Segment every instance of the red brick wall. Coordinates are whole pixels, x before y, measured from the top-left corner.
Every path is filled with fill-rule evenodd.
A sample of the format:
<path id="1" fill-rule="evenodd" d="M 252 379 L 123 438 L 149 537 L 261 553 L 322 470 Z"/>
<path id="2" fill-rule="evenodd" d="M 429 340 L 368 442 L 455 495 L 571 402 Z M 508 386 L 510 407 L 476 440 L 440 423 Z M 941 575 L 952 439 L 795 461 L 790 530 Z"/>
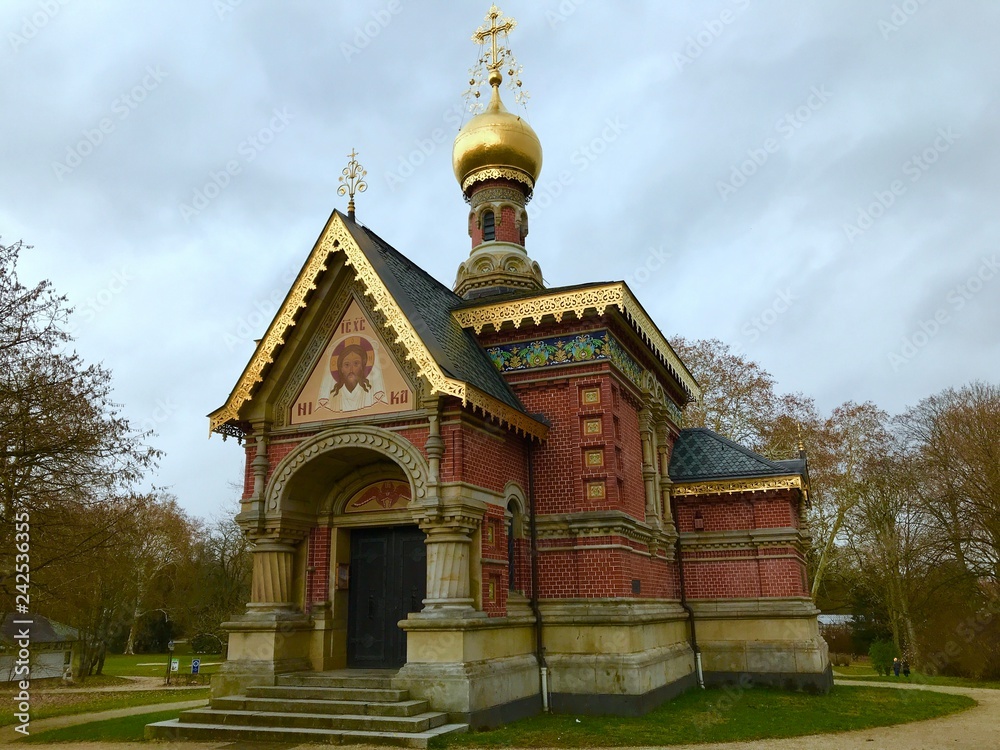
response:
<path id="1" fill-rule="evenodd" d="M 252 495 L 254 487 L 254 480 L 252 463 L 256 455 L 256 445 L 252 440 L 248 440 L 244 446 L 245 456 L 244 487 L 242 497 L 243 501 L 249 499 Z"/>
<path id="2" fill-rule="evenodd" d="M 329 589 L 330 549 L 331 530 L 329 528 L 315 527 L 310 532 L 308 543 L 307 567 L 314 569 L 311 573 L 307 570 L 308 589 L 306 599 L 307 612 L 313 604 L 328 601 L 330 597 Z"/>
<path id="3" fill-rule="evenodd" d="M 496 492 L 502 492 L 506 484 L 512 480 L 527 492 L 527 476 L 525 438 L 520 438 L 508 430 L 489 425 L 479 428 L 469 415 L 463 413 L 460 419 L 449 417 L 443 420 L 441 431 L 446 448 L 441 462 L 441 479 L 446 482 L 461 481 Z"/>
<path id="4" fill-rule="evenodd" d="M 799 597 L 809 595 L 804 553 L 798 544 L 790 543 L 786 545 L 761 546 L 749 544 L 743 548 L 701 550 L 683 549 L 687 595 L 691 599 L 710 598 Z M 735 530 L 799 528 L 799 493 L 793 489 L 762 493 L 748 493 L 678 499 L 676 521 L 680 532 L 700 533 L 694 528 L 695 513 L 700 511 L 704 526 L 703 532 Z"/>

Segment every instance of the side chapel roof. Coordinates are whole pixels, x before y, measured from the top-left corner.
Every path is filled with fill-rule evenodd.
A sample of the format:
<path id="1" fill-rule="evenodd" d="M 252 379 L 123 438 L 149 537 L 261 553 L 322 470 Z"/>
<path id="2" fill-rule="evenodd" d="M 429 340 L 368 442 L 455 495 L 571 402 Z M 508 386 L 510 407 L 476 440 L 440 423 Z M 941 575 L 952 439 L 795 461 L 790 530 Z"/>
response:
<path id="1" fill-rule="evenodd" d="M 782 487 L 795 487 L 808 490 L 808 478 L 806 460 L 802 458 L 773 461 L 706 428 L 683 428 L 673 448 L 668 472 L 672 483 L 714 483 L 702 487 L 696 492 L 691 488 L 685 488 L 675 485 L 675 494 L 711 494 L 709 490 L 724 491 L 751 490 L 755 488 L 753 480 L 760 480 L 756 489 L 768 489 Z M 740 485 L 736 480 L 751 480 Z"/>
<path id="2" fill-rule="evenodd" d="M 306 300 L 326 266 L 327 259 L 332 253 L 341 252 L 379 311 L 386 317 L 386 335 L 393 333 L 416 365 L 420 375 L 428 380 L 433 392 L 454 396 L 491 417 L 524 433 L 541 438 L 547 435 L 547 425 L 528 413 L 470 332 L 463 329 L 450 313 L 465 301 L 414 264 L 370 230 L 335 210 L 225 404 L 210 414 L 210 430 L 227 434 L 242 434 L 239 416 L 240 407 L 252 398 L 269 365 L 276 359 L 303 309 L 315 300 Z"/>
<path id="3" fill-rule="evenodd" d="M 32 642 L 39 643 L 70 643 L 80 640 L 79 631 L 72 627 L 59 623 L 39 614 L 23 614 L 9 613 L 0 627 L 0 641 L 8 643 L 14 643 L 20 631 L 29 628 Z M 21 625 L 16 622 L 30 620 L 32 624 L 27 626 Z"/>

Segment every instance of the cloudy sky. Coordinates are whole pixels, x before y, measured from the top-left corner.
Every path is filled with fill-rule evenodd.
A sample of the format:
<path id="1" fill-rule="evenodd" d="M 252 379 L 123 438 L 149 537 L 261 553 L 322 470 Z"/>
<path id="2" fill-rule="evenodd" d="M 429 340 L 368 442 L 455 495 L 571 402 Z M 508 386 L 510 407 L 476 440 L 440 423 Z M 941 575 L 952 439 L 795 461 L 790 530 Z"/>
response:
<path id="1" fill-rule="evenodd" d="M 544 166 L 531 208 L 530 251 L 551 286 L 625 278 L 666 335 L 723 339 L 775 374 L 781 390 L 811 394 L 825 412 L 846 400 L 872 400 L 893 413 L 945 387 L 998 376 L 1000 312 L 1000 4 L 987 0 L 676 1 L 512 0 L 500 6 L 520 22 L 511 39 L 529 93 L 527 116 L 544 145 Z M 478 50 L 469 38 L 489 8 L 486 2 L 193 0 L 4 0 L 1 6 L 0 234 L 5 244 L 20 238 L 35 248 L 23 255 L 19 273 L 26 284 L 47 277 L 75 305 L 74 328 L 80 354 L 110 368 L 126 415 L 158 433 L 154 443 L 167 452 L 154 483 L 171 488 L 191 513 L 210 515 L 234 494 L 228 484 L 241 476 L 242 452 L 234 442 L 209 437 L 206 414 L 223 403 L 333 207 L 347 208 L 336 181 L 353 147 L 368 171 L 369 190 L 358 198 L 358 218 L 449 286 L 468 249 L 465 206 L 451 171 L 451 144 L 464 115 L 462 95 Z"/>

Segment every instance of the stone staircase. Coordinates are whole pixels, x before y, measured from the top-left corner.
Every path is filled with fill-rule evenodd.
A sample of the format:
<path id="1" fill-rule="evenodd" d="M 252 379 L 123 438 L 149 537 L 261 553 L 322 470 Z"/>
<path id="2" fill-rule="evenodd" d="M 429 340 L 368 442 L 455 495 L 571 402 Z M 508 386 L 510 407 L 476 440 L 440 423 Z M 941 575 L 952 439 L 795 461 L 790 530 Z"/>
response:
<path id="1" fill-rule="evenodd" d="M 241 695 L 212 699 L 209 707 L 184 711 L 178 719 L 150 724 L 146 728 L 146 739 L 243 741 L 296 743 L 377 744 L 426 749 L 429 739 L 443 734 L 466 731 L 469 725 L 448 723 L 448 714 L 431 710 L 426 700 L 411 700 L 408 691 L 391 688 L 393 671 L 346 670 L 325 673 L 298 673 L 280 676 L 275 686 L 250 687 Z"/>

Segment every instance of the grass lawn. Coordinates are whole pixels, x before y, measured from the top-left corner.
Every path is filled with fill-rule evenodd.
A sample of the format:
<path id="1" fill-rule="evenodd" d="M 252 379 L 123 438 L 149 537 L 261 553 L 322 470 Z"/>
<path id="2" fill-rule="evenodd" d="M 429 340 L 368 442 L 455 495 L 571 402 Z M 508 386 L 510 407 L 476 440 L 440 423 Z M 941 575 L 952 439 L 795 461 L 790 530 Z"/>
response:
<path id="1" fill-rule="evenodd" d="M 855 664 L 848 667 L 833 667 L 835 677 L 843 677 L 849 679 L 891 683 L 950 686 L 974 688 L 1000 689 L 1000 681 L 977 681 L 969 678 L 938 675 L 927 675 L 916 671 L 912 672 L 909 678 L 900 675 L 897 679 L 894 675 L 886 676 L 879 675 L 868 664 Z"/>
<path id="2" fill-rule="evenodd" d="M 180 712 L 175 710 L 157 712 L 132 716 L 51 730 L 27 737 L 24 741 L 31 743 L 49 743 L 74 741 L 117 742 L 126 742 L 143 741 L 145 724 L 176 718 Z"/>
<path id="3" fill-rule="evenodd" d="M 861 687 L 835 686 L 828 696 L 818 696 L 765 689 L 740 690 L 736 688 L 725 689 L 691 690 L 641 718 L 565 716 L 537 716 L 494 730 L 432 739 L 431 747 L 570 747 L 657 746 L 687 743 L 725 742 L 797 736 L 883 726 L 937 717 L 972 707 L 976 702 L 967 697 L 926 691 L 909 691 Z"/>
<path id="4" fill-rule="evenodd" d="M 31 719 L 36 720 L 57 716 L 93 712 L 166 702 L 195 700 L 209 697 L 209 688 L 200 689 L 180 690 L 119 691 L 72 693 L 45 693 L 33 689 L 31 695 Z M 0 705 L 0 726 L 4 726 L 14 724 L 14 702 L 5 699 Z"/>

